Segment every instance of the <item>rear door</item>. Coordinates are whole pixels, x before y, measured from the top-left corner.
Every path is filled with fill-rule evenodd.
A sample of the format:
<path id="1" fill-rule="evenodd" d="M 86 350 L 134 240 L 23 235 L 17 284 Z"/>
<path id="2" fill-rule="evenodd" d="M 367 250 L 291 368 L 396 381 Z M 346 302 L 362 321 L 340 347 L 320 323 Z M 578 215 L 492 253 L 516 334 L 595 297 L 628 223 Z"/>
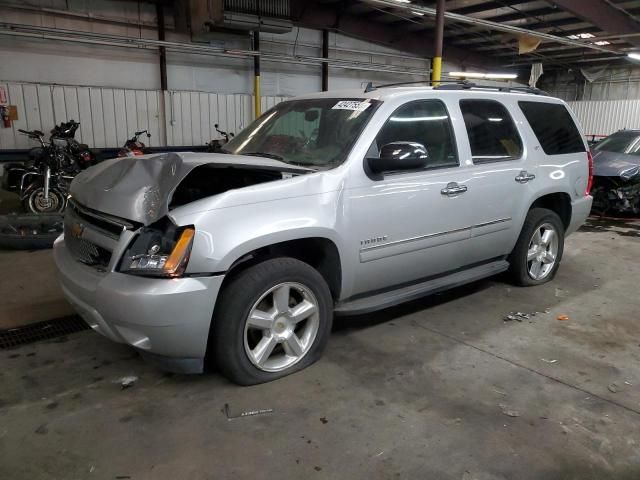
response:
<path id="1" fill-rule="evenodd" d="M 537 178 L 537 164 L 532 158 L 532 153 L 526 146 L 530 144 L 517 125 L 522 124 L 515 100 L 509 96 L 478 97 L 459 99 L 460 117 L 465 133 L 460 140 L 463 161 L 467 164 L 468 186 L 473 201 L 470 214 L 471 235 L 468 245 L 461 254 L 466 265 L 506 256 L 511 251 L 516 241 L 529 204 L 535 191 Z"/>

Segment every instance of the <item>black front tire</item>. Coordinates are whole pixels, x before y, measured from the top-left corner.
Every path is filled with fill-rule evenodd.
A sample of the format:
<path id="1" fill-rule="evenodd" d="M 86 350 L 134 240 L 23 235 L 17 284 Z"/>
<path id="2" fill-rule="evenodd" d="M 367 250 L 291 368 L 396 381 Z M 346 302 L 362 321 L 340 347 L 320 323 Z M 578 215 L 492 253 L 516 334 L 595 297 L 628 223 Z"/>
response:
<path id="1" fill-rule="evenodd" d="M 268 382 L 306 368 L 319 359 L 329 339 L 333 317 L 333 301 L 328 285 L 320 273 L 308 264 L 293 258 L 281 257 L 266 260 L 238 273 L 224 286 L 217 303 L 213 317 L 209 345 L 209 357 L 214 360 L 219 371 L 230 380 L 240 385 L 250 385 Z M 319 325 L 314 341 L 305 355 L 296 363 L 284 370 L 276 372 L 270 372 L 259 369 L 249 359 L 244 347 L 245 324 L 253 305 L 271 288 L 284 282 L 295 282 L 303 285 L 312 291 L 318 303 Z"/>
<path id="2" fill-rule="evenodd" d="M 509 258 L 510 266 L 509 272 L 512 279 L 516 285 L 523 286 L 531 286 L 543 284 L 553 279 L 557 272 L 562 258 L 564 246 L 564 233 L 565 229 L 562 221 L 556 213 L 548 209 L 542 208 L 533 208 L 529 210 L 519 237 L 515 246 Z M 558 237 L 558 250 L 555 263 L 550 272 L 543 278 L 538 280 L 533 278 L 529 273 L 527 257 L 530 242 L 534 233 L 538 229 L 545 223 L 551 224 L 556 230 Z"/>
<path id="3" fill-rule="evenodd" d="M 28 213 L 39 214 L 62 213 L 66 206 L 66 198 L 61 192 L 55 189 L 50 189 L 49 194 L 50 197 L 48 206 L 44 202 L 44 187 L 38 187 L 31 191 L 23 201 L 23 207 Z"/>

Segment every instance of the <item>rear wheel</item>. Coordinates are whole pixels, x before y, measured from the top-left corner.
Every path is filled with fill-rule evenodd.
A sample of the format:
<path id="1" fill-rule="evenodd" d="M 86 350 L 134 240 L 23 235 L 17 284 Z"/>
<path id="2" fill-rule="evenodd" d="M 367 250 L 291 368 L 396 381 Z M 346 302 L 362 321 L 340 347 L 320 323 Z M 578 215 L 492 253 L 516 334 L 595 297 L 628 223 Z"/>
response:
<path id="1" fill-rule="evenodd" d="M 542 208 L 533 208 L 528 213 L 518 240 L 510 258 L 510 273 L 517 284 L 524 286 L 537 285 L 545 283 L 554 277 L 559 267 L 563 252 L 564 242 L 564 226 L 559 216 L 553 211 Z"/>
<path id="2" fill-rule="evenodd" d="M 276 379 L 307 367 L 319 358 L 327 343 L 332 323 L 332 298 L 327 285 L 322 276 L 308 264 L 292 258 L 275 258 L 259 263 L 238 274 L 224 289 L 214 316 L 210 344 L 218 367 L 223 374 L 236 383 L 243 385 L 262 383 Z"/>

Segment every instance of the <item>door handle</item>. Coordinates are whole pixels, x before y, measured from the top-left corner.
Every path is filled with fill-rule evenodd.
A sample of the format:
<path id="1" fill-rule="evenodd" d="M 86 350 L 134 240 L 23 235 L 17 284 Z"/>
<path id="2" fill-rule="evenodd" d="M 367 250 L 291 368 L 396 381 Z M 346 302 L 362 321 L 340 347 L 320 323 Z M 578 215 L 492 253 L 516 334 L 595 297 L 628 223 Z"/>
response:
<path id="1" fill-rule="evenodd" d="M 515 177 L 515 181 L 519 183 L 524 184 L 530 181 L 535 179 L 535 175 L 533 174 L 528 174 L 528 172 L 523 170 L 519 174 L 519 175 Z"/>
<path id="2" fill-rule="evenodd" d="M 468 189 L 466 185 L 460 185 L 455 182 L 449 182 L 446 187 L 441 190 L 441 195 L 451 196 L 455 196 L 463 193 L 467 191 Z"/>

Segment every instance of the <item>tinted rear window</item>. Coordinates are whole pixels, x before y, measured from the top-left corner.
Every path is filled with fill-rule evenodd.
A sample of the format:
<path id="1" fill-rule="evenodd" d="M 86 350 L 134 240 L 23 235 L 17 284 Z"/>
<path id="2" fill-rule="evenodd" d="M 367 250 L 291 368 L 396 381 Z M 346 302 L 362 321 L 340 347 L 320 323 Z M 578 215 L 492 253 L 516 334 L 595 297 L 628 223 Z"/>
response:
<path id="1" fill-rule="evenodd" d="M 470 144 L 473 162 L 482 163 L 518 159 L 522 154 L 522 142 L 512 119 L 504 105 L 494 100 L 472 99 L 474 100 L 460 100 L 460 105 Z"/>
<path id="2" fill-rule="evenodd" d="M 576 126 L 571 116 L 564 105 L 560 104 L 536 102 L 520 101 L 519 106 L 533 130 L 544 151 L 548 155 L 554 155 L 584 152 L 585 148 L 581 135 Z"/>

